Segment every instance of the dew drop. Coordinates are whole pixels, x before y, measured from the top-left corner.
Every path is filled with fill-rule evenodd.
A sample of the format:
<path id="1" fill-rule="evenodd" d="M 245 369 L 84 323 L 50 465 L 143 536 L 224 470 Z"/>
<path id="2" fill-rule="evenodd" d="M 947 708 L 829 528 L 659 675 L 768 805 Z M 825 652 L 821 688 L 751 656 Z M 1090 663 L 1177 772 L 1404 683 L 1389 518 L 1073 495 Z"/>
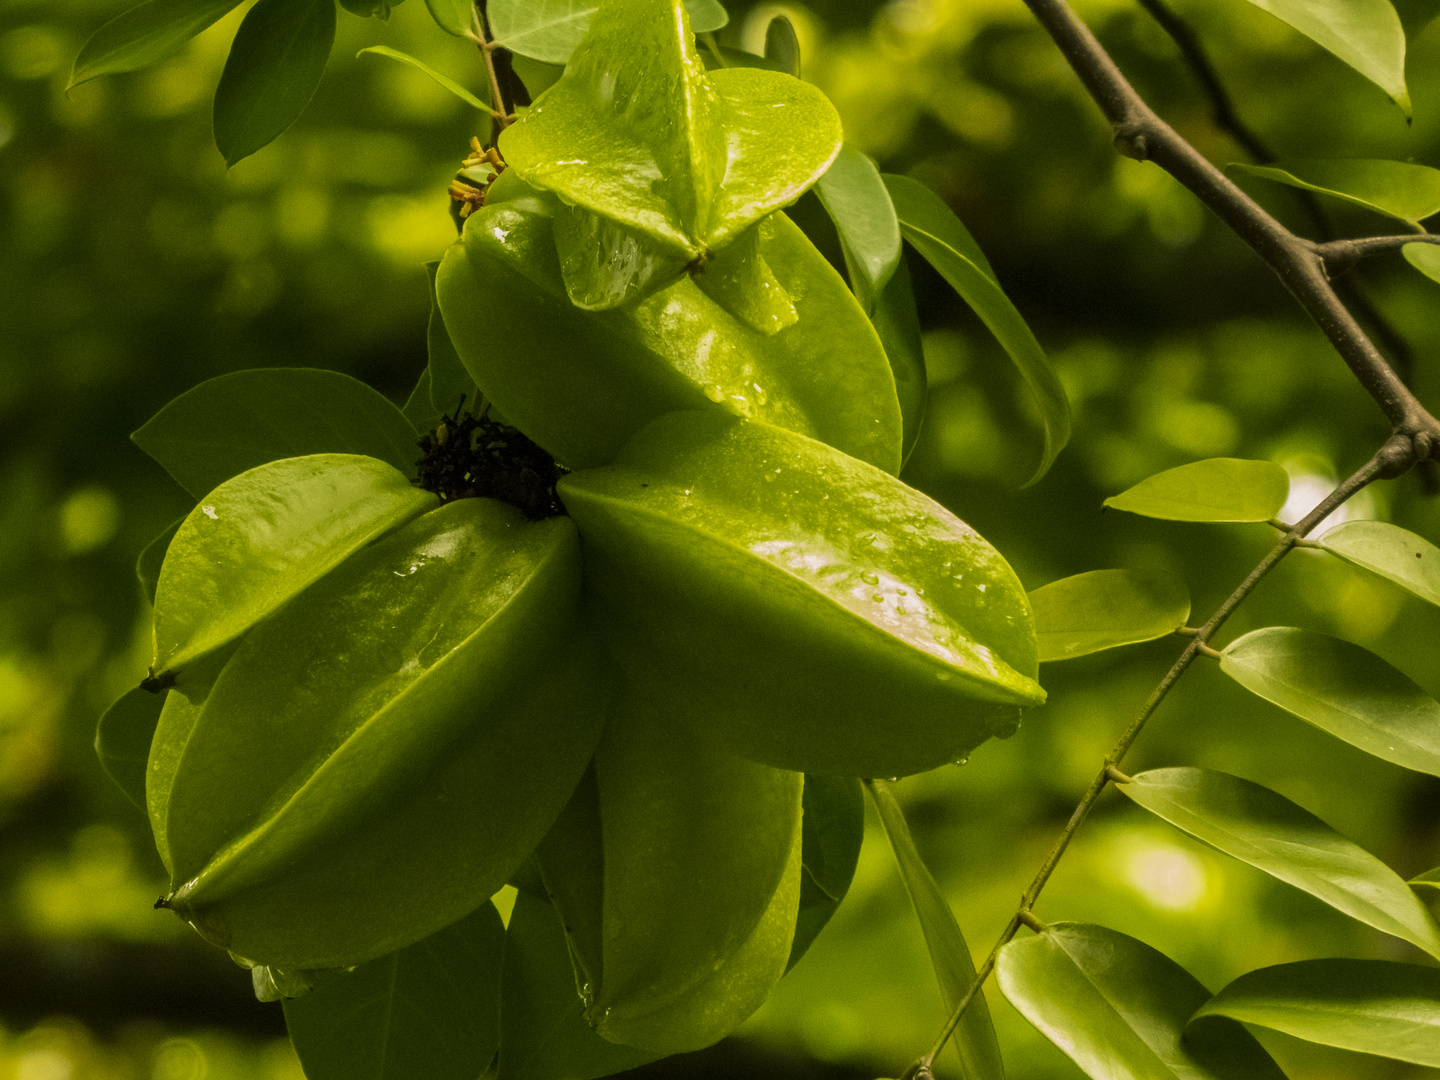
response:
<path id="1" fill-rule="evenodd" d="M 884 598 L 883 594 L 877 593 L 872 596 L 872 601 L 879 603 L 884 603 Z"/>
<path id="2" fill-rule="evenodd" d="M 897 592 L 899 596 L 904 596 L 908 595 L 907 589 L 902 588 L 898 588 Z"/>
<path id="3" fill-rule="evenodd" d="M 718 403 L 724 400 L 725 396 L 723 388 L 718 385 L 711 385 L 706 388 L 705 392 L 707 397 L 714 402 Z"/>
<path id="4" fill-rule="evenodd" d="M 953 764 L 958 767 L 962 767 L 969 763 L 969 755 L 967 754 L 953 761 Z"/>
<path id="5" fill-rule="evenodd" d="M 872 585 L 878 585 L 879 578 L 877 573 L 870 571 L 865 571 L 860 574 L 861 580 L 867 584 Z"/>

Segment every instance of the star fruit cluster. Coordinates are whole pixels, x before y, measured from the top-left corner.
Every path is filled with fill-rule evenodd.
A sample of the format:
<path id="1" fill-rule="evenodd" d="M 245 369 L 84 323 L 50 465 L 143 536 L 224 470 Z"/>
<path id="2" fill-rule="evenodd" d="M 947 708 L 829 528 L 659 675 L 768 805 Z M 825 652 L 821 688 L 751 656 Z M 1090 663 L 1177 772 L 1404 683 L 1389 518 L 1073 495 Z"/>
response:
<path id="1" fill-rule="evenodd" d="M 898 480 L 901 434 L 894 379 L 876 332 L 840 278 L 781 210 L 814 183 L 841 149 L 837 115 L 816 89 L 775 71 L 702 67 L 679 0 L 615 0 L 602 6 L 564 75 L 499 141 L 507 167 L 438 269 L 438 300 L 455 349 L 492 408 L 570 471 L 557 485 L 564 514 L 535 517 L 493 497 L 438 498 L 377 458 L 332 453 L 277 460 L 235 476 L 202 499 L 170 543 L 156 591 L 154 686 L 171 686 L 147 762 L 146 803 L 172 886 L 163 903 L 235 955 L 282 970 L 348 967 L 417 941 L 473 911 L 531 860 L 563 919 L 589 1021 L 604 1038 L 659 1054 L 694 1049 L 722 1038 L 757 1007 L 787 968 L 800 900 L 804 773 L 888 777 L 934 768 L 1015 727 L 1020 708 L 1040 703 L 1035 638 L 1025 594 L 1003 558 L 959 519 Z"/>

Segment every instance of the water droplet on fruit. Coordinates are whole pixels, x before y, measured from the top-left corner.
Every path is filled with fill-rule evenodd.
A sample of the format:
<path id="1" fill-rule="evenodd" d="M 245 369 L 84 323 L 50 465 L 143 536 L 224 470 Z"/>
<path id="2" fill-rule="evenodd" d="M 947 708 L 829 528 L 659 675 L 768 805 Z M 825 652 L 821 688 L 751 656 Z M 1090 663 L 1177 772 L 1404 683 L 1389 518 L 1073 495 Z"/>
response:
<path id="1" fill-rule="evenodd" d="M 878 585 L 879 579 L 877 572 L 865 571 L 860 574 L 861 580 L 867 584 L 872 585 Z"/>
<path id="2" fill-rule="evenodd" d="M 724 400 L 725 394 L 722 387 L 718 385 L 711 385 L 705 389 L 706 397 L 714 402 L 718 403 Z"/>
<path id="3" fill-rule="evenodd" d="M 884 603 L 884 598 L 883 594 L 877 593 L 872 596 L 872 601 L 879 603 Z"/>
<path id="4" fill-rule="evenodd" d="M 958 767 L 962 767 L 968 764 L 969 756 L 968 754 L 953 761 L 953 764 Z"/>

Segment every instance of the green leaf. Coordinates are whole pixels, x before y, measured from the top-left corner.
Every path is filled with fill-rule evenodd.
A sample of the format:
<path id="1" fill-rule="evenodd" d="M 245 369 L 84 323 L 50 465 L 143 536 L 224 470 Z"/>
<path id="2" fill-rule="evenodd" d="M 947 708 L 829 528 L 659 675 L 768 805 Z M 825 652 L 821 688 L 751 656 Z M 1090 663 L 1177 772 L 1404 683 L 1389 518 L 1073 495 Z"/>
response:
<path id="1" fill-rule="evenodd" d="M 846 147 L 817 182 L 816 192 L 837 229 L 850 281 L 864 310 L 873 316 L 877 300 L 899 265 L 902 247 L 899 222 L 889 193 L 878 169 L 870 158 L 856 150 Z M 771 25 L 783 21 L 783 17 L 777 17 Z"/>
<path id="2" fill-rule="evenodd" d="M 1224 458 L 1213 458 L 1177 467 L 1149 477 L 1122 493 L 1105 500 L 1104 506 L 1154 518 L 1196 522 L 1264 522 L 1274 518 L 1288 499 L 1289 479 L 1285 470 L 1274 462 Z"/>
<path id="3" fill-rule="evenodd" d="M 1440 970 L 1386 960 L 1316 959 L 1264 968 L 1239 977 L 1198 1010 L 1196 1019 L 1217 1015 L 1268 1028 L 1311 1042 L 1440 1068 Z"/>
<path id="4" fill-rule="evenodd" d="M 465 368 L 446 328 L 437 298 L 436 281 L 440 263 L 436 261 L 426 264 L 430 287 L 431 306 L 427 329 L 428 370 L 430 374 L 429 393 L 432 406 L 438 417 L 451 415 L 464 404 L 476 411 L 480 406 L 480 396 L 473 379 Z"/>
<path id="5" fill-rule="evenodd" d="M 143 810 L 147 807 L 145 790 L 149 752 L 167 693 L 152 693 L 136 687 L 116 700 L 102 716 L 97 726 L 95 749 L 103 769 L 130 801 Z"/>
<path id="6" fill-rule="evenodd" d="M 1351 521 L 1329 530 L 1317 540 L 1323 548 L 1344 560 L 1389 580 L 1432 604 L 1440 605 L 1440 550 L 1418 535 L 1393 525 L 1377 521 Z"/>
<path id="7" fill-rule="evenodd" d="M 136 563 L 136 575 L 149 602 L 153 607 L 159 576 L 166 552 L 176 533 L 185 519 L 182 517 L 174 522 L 149 543 L 141 552 Z"/>
<path id="8" fill-rule="evenodd" d="M 260 964 L 291 968 L 345 967 L 403 948 L 475 909 L 504 884 L 530 854 L 564 805 L 594 751 L 609 696 L 608 669 L 579 622 L 579 551 L 575 527 L 562 516 L 532 523 L 507 504 L 478 498 L 451 502 L 360 551 L 249 632 L 189 723 L 161 724 L 152 753 L 151 814 L 172 872 L 169 905 L 203 935 Z"/>
<path id="9" fill-rule="evenodd" d="M 902 417 L 902 466 L 915 447 L 922 427 L 928 399 L 928 387 L 919 317 L 907 263 L 902 255 L 895 272 L 878 297 L 872 323 L 885 351 L 893 376 Z"/>
<path id="10" fill-rule="evenodd" d="M 1435 281 L 1440 282 L 1440 245 L 1429 243 L 1410 243 L 1402 247 L 1402 254 L 1409 263 L 1423 274 Z"/>
<path id="11" fill-rule="evenodd" d="M 234 9 L 241 0 L 150 0 L 120 14 L 103 25 L 85 42 L 76 58 L 67 89 L 102 75 L 138 70 L 164 58 Z"/>
<path id="12" fill-rule="evenodd" d="M 793 297 L 798 319 L 792 327 L 768 335 L 743 325 L 710 300 L 689 277 L 633 306 L 588 313 L 575 308 L 563 283 L 551 227 L 552 199 L 528 197 L 486 206 L 469 217 L 462 240 L 447 251 L 437 278 L 439 302 L 454 345 L 483 393 L 520 430 L 571 469 L 607 464 L 638 429 L 667 412 L 686 409 L 722 409 L 790 427 L 891 472 L 899 470 L 902 423 L 890 367 L 878 337 L 840 277 L 788 218 L 778 213 L 760 224 L 760 253 L 783 288 Z"/>
<path id="13" fill-rule="evenodd" d="M 1440 776 L 1440 703 L 1384 660 L 1362 647 L 1309 630 L 1272 626 L 1245 635 L 1223 650 L 1221 669 L 1246 688 L 1317 727 L 1377 757 L 1414 770 Z"/>
<path id="14" fill-rule="evenodd" d="M 436 70 L 422 61 L 410 55 L 387 46 L 380 45 L 364 48 L 356 55 L 372 54 L 387 57 L 415 68 L 425 74 L 465 103 L 480 111 L 493 115 L 493 111 L 487 103 L 454 80 Z"/>
<path id="15" fill-rule="evenodd" d="M 1185 625 L 1190 613 L 1190 597 L 1184 582 L 1166 571 L 1098 570 L 1062 579 L 1028 593 L 1035 621 L 1041 662 L 1068 659 L 1111 648 L 1160 638 Z"/>
<path id="16" fill-rule="evenodd" d="M 587 587 L 611 624 L 609 640 L 621 664 L 685 704 L 686 719 L 742 754 L 781 768 L 866 777 L 906 775 L 963 757 L 992 734 L 1012 734 L 1021 708 L 1042 703 L 1031 618 L 1017 579 L 998 553 L 945 509 L 882 471 L 792 432 L 713 411 L 674 413 L 644 428 L 610 467 L 571 473 L 558 483 L 561 498 L 586 539 Z"/>
<path id="17" fill-rule="evenodd" d="M 804 782 L 802 822 L 803 840 L 800 902 L 787 970 L 800 960 L 843 901 L 853 878 L 864 835 L 864 808 L 861 784 L 857 779 L 819 775 L 807 775 Z"/>
<path id="18" fill-rule="evenodd" d="M 1424 907 L 1391 868 L 1339 834 L 1314 815 L 1265 787 L 1221 772 L 1192 768 L 1148 770 L 1117 786 L 1124 795 L 1189 834 L 1312 895 L 1361 922 L 1408 941 L 1431 954 L 1440 957 L 1440 932 Z"/>
<path id="19" fill-rule="evenodd" d="M 156 651 L 151 676 L 178 672 L 193 661 L 231 642 L 370 542 L 439 505 L 436 496 L 413 487 L 402 474 L 384 462 L 357 455 L 326 455 L 282 459 L 243 473 L 207 494 L 183 521 L 169 547 L 158 579 L 154 615 Z"/>
<path id="20" fill-rule="evenodd" d="M 522 892 L 517 897 L 505 938 L 502 984 L 501 1032 L 497 1080 L 590 1080 L 626 1070 L 656 1059 L 657 1054 L 608 1041 L 596 1033 L 584 1019 L 585 1004 L 577 990 L 562 924 L 551 904 Z"/>
<path id="21" fill-rule="evenodd" d="M 1064 922 L 1051 925 L 1043 934 L 1012 941 L 1001 951 L 996 970 L 1001 990 L 1017 1009 L 1094 1080 L 1284 1080 L 1284 1075 L 1257 1042 L 1239 1024 L 1215 1022 L 1186 1032 L 1186 1021 L 1211 995 L 1187 970 L 1149 946 L 1133 938 L 1099 926 Z"/>
<path id="22" fill-rule="evenodd" d="M 420 454 L 415 430 L 399 409 L 367 385 L 338 372 L 301 368 L 274 368 L 242 371 L 205 381 L 170 402 L 132 436 L 132 441 L 164 467 L 196 500 L 241 472 L 278 459 L 320 453 L 360 454 L 386 461 L 410 477 Z"/>
<path id="23" fill-rule="evenodd" d="M 374 17 L 387 22 L 393 8 L 404 0 L 339 0 L 341 6 L 352 14 L 362 18 Z"/>
<path id="24" fill-rule="evenodd" d="M 474 37 L 475 9 L 473 0 L 426 0 L 426 4 L 435 23 L 444 31 L 458 37 Z M 501 5 L 491 4 L 493 18 L 493 9 Z"/>
<path id="25" fill-rule="evenodd" d="M 284 1010 L 290 1037 L 308 1080 L 404 1080 L 421 1075 L 430 1080 L 473 1080 L 490 1064 L 499 1044 L 500 975 L 505 929 L 494 906 L 487 901 L 469 915 L 410 946 L 347 971 L 322 977 L 308 994 L 285 1001 Z"/>
<path id="26" fill-rule="evenodd" d="M 428 364 L 421 374 L 401 411 L 406 420 L 418 431 L 429 431 L 437 426 L 441 418 L 435 410 L 432 400 L 432 377 Z"/>
<path id="27" fill-rule="evenodd" d="M 787 74 L 791 74 L 777 62 L 763 56 L 739 49 L 723 46 L 716 48 L 707 43 L 706 47 L 701 53 L 701 59 L 707 69 L 712 71 L 729 67 L 752 67 Z"/>
<path id="28" fill-rule="evenodd" d="M 491 0 L 487 8 L 491 32 L 496 43 L 519 55 L 551 64 L 565 65 L 589 28 L 592 16 L 599 5 L 593 0 Z M 697 34 L 722 29 L 728 22 L 728 14 L 718 0 L 686 0 L 684 6 L 689 17 L 692 32 Z"/>
<path id="29" fill-rule="evenodd" d="M 821 91 L 792 77 L 755 69 L 723 69 L 707 74 L 697 54 L 679 0 L 644 0 L 633 4 L 610 3 L 597 8 L 581 48 L 541 103 L 501 133 L 500 148 L 508 164 L 527 182 L 660 243 L 683 263 L 724 247 L 771 212 L 794 201 L 818 179 L 841 148 L 839 116 Z M 637 52 L 648 57 L 644 66 L 632 63 Z"/>
<path id="30" fill-rule="evenodd" d="M 533 101 L 538 96 L 557 82 L 564 69 L 562 65 L 553 64 L 540 61 L 518 54 L 513 54 L 511 58 L 512 69 L 521 80 Z"/>
<path id="31" fill-rule="evenodd" d="M 320 82 L 334 39 L 336 23 L 335 0 L 258 0 L 245 17 L 235 37 L 215 95 L 214 112 L 214 139 L 229 166 L 265 147 L 289 127 L 304 111 Z"/>
<path id="32" fill-rule="evenodd" d="M 1421 874 L 1407 882 L 1413 888 L 1427 888 L 1440 890 L 1440 867 Z"/>
<path id="33" fill-rule="evenodd" d="M 1041 460 L 1029 483 L 1035 483 L 1045 474 L 1069 438 L 1071 427 L 1070 407 L 1063 387 L 1032 331 L 1005 294 L 987 260 L 967 230 L 939 196 L 910 178 L 886 174 L 884 178 L 904 236 L 980 317 L 1015 363 L 1037 406 L 1042 421 L 1044 440 Z"/>
<path id="34" fill-rule="evenodd" d="M 1408 118 L 1412 110 L 1404 72 L 1406 42 L 1401 20 L 1389 0 L 1249 0 L 1254 4 L 1276 16 L 1332 53 L 1377 85 L 1401 107 Z"/>
<path id="35" fill-rule="evenodd" d="M 1362 208 L 1415 225 L 1421 220 L 1440 211 L 1440 170 L 1425 166 L 1387 160 L 1350 159 L 1346 160 L 1292 160 L 1269 166 L 1230 164 L 1226 170 L 1254 176 L 1339 199 Z"/>
<path id="36" fill-rule="evenodd" d="M 967 944 L 950 907 L 915 846 L 903 814 L 889 784 L 882 780 L 867 780 L 866 785 L 883 826 L 924 934 L 947 1018 L 976 981 L 977 975 Z M 1002 1080 L 1005 1074 L 1000 1050 L 982 990 L 977 990 L 952 1038 L 965 1076 L 974 1080 Z"/>
<path id="37" fill-rule="evenodd" d="M 719 306 L 750 328 L 768 336 L 794 325 L 799 317 L 793 297 L 778 281 L 761 253 L 761 244 L 772 234 L 765 221 L 747 230 L 731 244 L 709 258 L 701 271 L 693 275 L 695 285 Z"/>
<path id="38" fill-rule="evenodd" d="M 792 23 L 783 13 L 772 18 L 766 29 L 764 56 L 774 62 L 779 69 L 797 78 L 801 77 L 801 59 L 799 42 Z"/>

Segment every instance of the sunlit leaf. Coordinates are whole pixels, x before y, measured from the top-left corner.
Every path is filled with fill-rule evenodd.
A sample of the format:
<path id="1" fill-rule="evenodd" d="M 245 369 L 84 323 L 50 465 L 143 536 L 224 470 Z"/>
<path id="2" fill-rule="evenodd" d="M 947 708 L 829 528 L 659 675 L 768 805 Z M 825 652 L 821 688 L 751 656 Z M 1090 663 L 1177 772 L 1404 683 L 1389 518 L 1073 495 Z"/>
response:
<path id="1" fill-rule="evenodd" d="M 532 101 L 555 83 L 563 72 L 563 65 L 548 63 L 517 54 L 511 56 L 512 70 L 522 81 Z"/>
<path id="2" fill-rule="evenodd" d="M 1414 888 L 1422 888 L 1440 890 L 1440 868 L 1436 868 L 1418 875 L 1407 883 Z"/>
<path id="3" fill-rule="evenodd" d="M 1162 637 L 1185 625 L 1190 613 L 1190 597 L 1184 582 L 1165 571 L 1098 570 L 1059 580 L 1029 593 L 1042 662 L 1072 658 L 1107 649 Z"/>
<path id="4" fill-rule="evenodd" d="M 1440 283 L 1440 245 L 1429 243 L 1410 243 L 1402 247 L 1402 254 L 1409 263 L 1423 274 Z"/>
<path id="5" fill-rule="evenodd" d="M 149 751 L 166 697 L 166 692 L 154 693 L 135 687 L 115 701 L 99 720 L 95 740 L 95 749 L 103 769 L 130 801 L 143 811 L 146 806 L 145 788 Z"/>
<path id="6" fill-rule="evenodd" d="M 928 398 L 928 388 L 919 317 L 908 267 L 903 253 L 896 270 L 878 297 L 872 321 L 886 354 L 893 375 L 902 418 L 902 466 L 915 447 L 924 419 Z"/>
<path id="7" fill-rule="evenodd" d="M 498 1080 L 589 1080 L 629 1069 L 655 1059 L 659 1055 L 607 1041 L 595 1032 L 584 1019 L 585 1004 L 577 987 L 561 921 L 550 903 L 522 891 L 516 898 L 505 939 L 502 979 L 500 1048 L 498 1062 Z"/>
<path id="8" fill-rule="evenodd" d="M 1324 549 L 1355 565 L 1386 578 L 1432 604 L 1440 605 L 1440 549 L 1414 533 L 1384 522 L 1374 521 L 1351 521 L 1329 530 L 1317 540 Z"/>
<path id="9" fill-rule="evenodd" d="M 1172 768 L 1147 771 L 1116 787 L 1130 799 L 1195 837 L 1306 892 L 1358 920 L 1410 942 L 1433 955 L 1440 956 L 1440 931 L 1416 896 L 1390 868 L 1307 811 L 1265 787 L 1225 773 L 1195 768 Z"/>
<path id="10" fill-rule="evenodd" d="M 785 15 L 781 14 L 772 18 L 766 29 L 764 52 L 765 57 L 775 63 L 779 69 L 797 78 L 801 76 L 801 59 L 799 43 L 793 25 Z"/>
<path id="11" fill-rule="evenodd" d="M 156 587 L 165 555 L 171 542 L 183 521 L 183 516 L 171 524 L 142 550 L 136 562 L 136 574 L 142 588 L 150 604 L 154 604 Z"/>
<path id="12" fill-rule="evenodd" d="M 1063 386 L 1030 328 L 1003 291 L 988 262 L 969 232 L 939 196 L 910 178 L 886 174 L 884 178 L 904 236 L 975 311 L 1005 349 L 1023 377 L 1038 408 L 1043 426 L 1044 444 L 1040 462 L 1029 483 L 1040 480 L 1069 439 L 1071 423 L 1069 404 Z"/>
<path id="13" fill-rule="evenodd" d="M 1389 0 L 1249 0 L 1254 4 L 1278 17 L 1328 50 L 1384 90 L 1409 117 L 1411 105 L 1404 72 L 1406 43 L 1404 31 L 1398 15 Z"/>
<path id="14" fill-rule="evenodd" d="M 493 904 L 486 902 L 473 913 L 410 946 L 347 971 L 322 975 L 308 993 L 283 1003 L 289 1033 L 308 1080 L 403 1080 L 422 1075 L 429 1080 L 474 1080 L 489 1064 L 499 1044 L 500 968 L 505 929 Z"/>
<path id="15" fill-rule="evenodd" d="M 566 64 L 587 30 L 598 4 L 595 0 L 491 0 L 487 9 L 491 32 L 496 43 L 520 55 L 548 63 L 562 65 Z M 718 0 L 685 0 L 685 5 L 693 34 L 719 30 L 728 23 L 728 14 Z M 452 0 L 434 0 L 435 3 L 448 3 Z"/>
<path id="16" fill-rule="evenodd" d="M 424 0 L 436 24 L 448 33 L 461 37 L 468 37 L 474 34 L 475 7 L 472 0 Z M 498 5 L 492 5 L 492 10 Z"/>
<path id="17" fill-rule="evenodd" d="M 353 453 L 385 460 L 410 477 L 421 452 L 416 447 L 416 432 L 402 412 L 368 385 L 341 373 L 317 369 L 277 368 L 241 371 L 208 380 L 171 401 L 132 436 L 132 441 L 164 467 L 196 500 L 232 476 L 269 461 L 318 453 Z"/>
<path id="18" fill-rule="evenodd" d="M 170 54 L 235 8 L 242 0 L 150 0 L 122 13 L 100 27 L 83 45 L 75 61 L 67 88 L 72 88 L 88 80 L 102 75 L 132 71 L 148 66 Z"/>
<path id="19" fill-rule="evenodd" d="M 1153 948 L 1133 938 L 1099 926 L 1061 922 L 1035 936 L 1013 940 L 1001 951 L 996 969 L 1000 987 L 1011 1003 L 1093 1080 L 1285 1080 L 1282 1072 L 1250 1034 L 1237 1023 L 1211 1023 L 1186 1033 L 1186 1021 L 1211 995 L 1190 973 Z"/>
<path id="20" fill-rule="evenodd" d="M 1226 458 L 1213 458 L 1180 466 L 1147 478 L 1124 492 L 1105 500 L 1104 506 L 1154 518 L 1198 522 L 1260 522 L 1272 520 L 1284 505 L 1288 496 L 1289 478 L 1285 470 L 1274 462 Z"/>
<path id="21" fill-rule="evenodd" d="M 1373 755 L 1411 769 L 1440 776 L 1440 703 L 1386 661 L 1360 646 L 1305 629 L 1270 626 L 1245 635 L 1223 650 L 1221 669 L 1246 688 L 1317 727 Z"/>
<path id="22" fill-rule="evenodd" d="M 476 109 L 487 113 L 491 111 L 487 103 L 457 82 L 415 57 L 387 46 L 380 45 L 364 48 L 356 55 L 372 54 L 386 57 L 408 65 L 422 72 L 462 101 Z"/>
<path id="23" fill-rule="evenodd" d="M 865 782 L 881 820 L 924 935 L 948 1016 L 976 981 L 976 970 L 967 944 L 950 907 L 915 846 L 903 814 L 887 781 L 872 780 Z M 977 1080 L 1000 1080 L 1005 1074 L 999 1046 L 982 990 L 977 990 L 952 1038 L 967 1077 Z"/>
<path id="24" fill-rule="evenodd" d="M 808 774 L 804 781 L 802 823 L 802 867 L 800 903 L 787 970 L 799 961 L 838 908 L 849 888 L 857 864 L 864 833 L 864 810 L 862 789 L 859 781 L 851 778 Z"/>
<path id="25" fill-rule="evenodd" d="M 1307 1041 L 1440 1068 L 1440 970 L 1392 961 L 1355 959 L 1315 959 L 1264 968 L 1239 977 L 1198 1010 L 1195 1018 L 1226 1017 L 1285 1033 Z"/>
<path id="26" fill-rule="evenodd" d="M 1336 160 L 1292 160 L 1269 166 L 1230 164 L 1228 169 L 1336 198 L 1372 211 L 1413 224 L 1440 211 L 1440 170 L 1426 166 L 1387 160 L 1360 159 Z"/>
<path id="27" fill-rule="evenodd" d="M 869 315 L 874 313 L 877 298 L 895 272 L 901 257 L 901 237 L 899 224 L 890 195 L 874 162 L 859 151 L 846 147 L 816 184 L 816 192 L 837 229 L 851 283 L 862 306 Z"/>
<path id="28" fill-rule="evenodd" d="M 334 0 L 258 0 L 245 17 L 235 37 L 215 95 L 214 112 L 214 140 L 229 166 L 268 145 L 291 125 L 306 108 L 321 80 L 335 36 L 336 16 Z"/>

